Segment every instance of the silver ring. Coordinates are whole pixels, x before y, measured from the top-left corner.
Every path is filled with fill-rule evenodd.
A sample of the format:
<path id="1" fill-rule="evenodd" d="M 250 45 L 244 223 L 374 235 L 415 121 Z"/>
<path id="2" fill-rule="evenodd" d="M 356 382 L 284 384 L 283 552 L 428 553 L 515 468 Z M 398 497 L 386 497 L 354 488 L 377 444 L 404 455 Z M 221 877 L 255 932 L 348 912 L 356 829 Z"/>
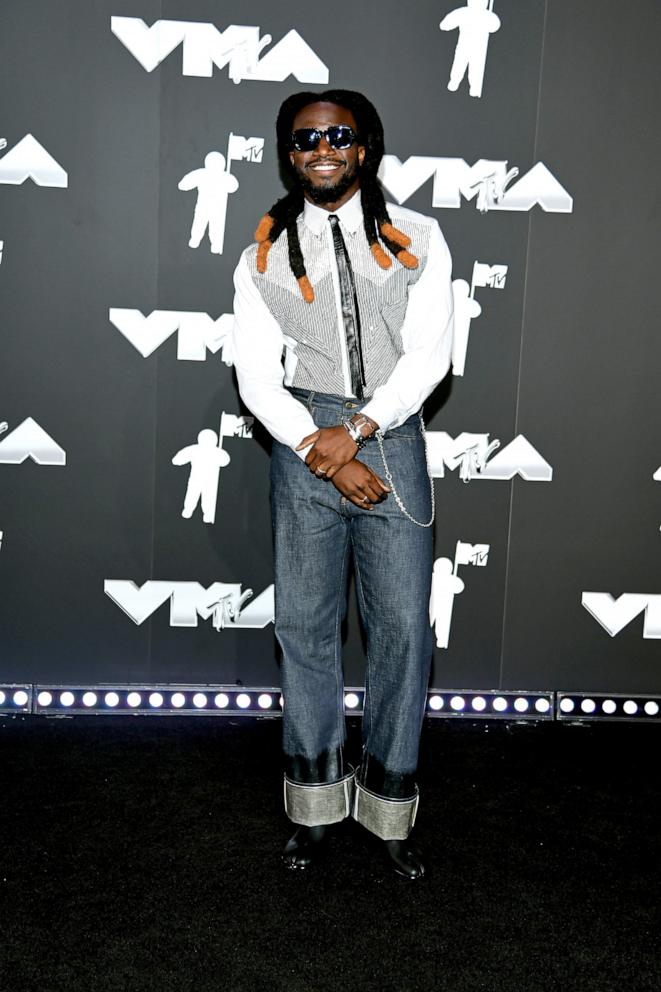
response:
<path id="1" fill-rule="evenodd" d="M 365 502 L 369 501 L 369 497 L 366 495 L 362 498 L 361 502 Z"/>

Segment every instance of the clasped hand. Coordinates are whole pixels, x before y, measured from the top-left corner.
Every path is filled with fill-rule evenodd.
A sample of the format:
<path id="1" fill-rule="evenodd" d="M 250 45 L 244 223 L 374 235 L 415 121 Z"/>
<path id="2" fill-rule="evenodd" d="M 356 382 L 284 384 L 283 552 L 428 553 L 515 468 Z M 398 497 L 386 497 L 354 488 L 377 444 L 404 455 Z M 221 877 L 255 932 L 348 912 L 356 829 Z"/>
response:
<path id="1" fill-rule="evenodd" d="M 301 450 L 312 443 L 312 447 L 304 460 L 312 473 L 324 476 L 329 480 L 333 478 L 337 471 L 354 458 L 358 449 L 357 445 L 342 425 L 328 428 L 321 428 L 304 438 L 295 450 Z"/>
<path id="2" fill-rule="evenodd" d="M 372 504 L 379 503 L 386 499 L 390 489 L 377 474 L 372 471 L 367 465 L 355 458 L 358 447 L 343 426 L 321 428 L 303 439 L 296 450 L 300 450 L 311 444 L 313 444 L 305 459 L 310 471 L 322 478 L 332 481 L 336 489 L 348 500 L 362 509 L 372 510 Z"/>

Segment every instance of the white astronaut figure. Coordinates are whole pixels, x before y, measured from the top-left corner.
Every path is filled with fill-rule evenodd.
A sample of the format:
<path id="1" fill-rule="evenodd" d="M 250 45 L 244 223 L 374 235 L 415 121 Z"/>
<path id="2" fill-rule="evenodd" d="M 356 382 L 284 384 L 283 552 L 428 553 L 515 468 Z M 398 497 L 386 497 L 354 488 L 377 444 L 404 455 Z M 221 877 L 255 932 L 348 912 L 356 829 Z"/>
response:
<path id="1" fill-rule="evenodd" d="M 225 156 L 217 151 L 211 151 L 205 156 L 204 167 L 187 173 L 177 185 L 180 190 L 186 191 L 197 188 L 198 193 L 189 242 L 189 247 L 198 248 L 208 227 L 211 252 L 215 254 L 222 254 L 223 249 L 228 195 L 236 191 L 239 186 L 238 180 L 225 169 Z"/>
<path id="2" fill-rule="evenodd" d="M 468 69 L 469 92 L 472 97 L 480 97 L 482 93 L 483 81 L 490 33 L 496 32 L 501 26 L 500 18 L 491 11 L 489 0 L 467 0 L 467 6 L 456 9 L 447 14 L 439 24 L 442 31 L 460 30 L 455 52 L 447 89 L 456 92 Z"/>
<path id="3" fill-rule="evenodd" d="M 464 372 L 469 338 L 470 323 L 473 318 L 480 315 L 482 308 L 478 301 L 469 295 L 469 285 L 467 281 L 462 279 L 457 279 L 452 282 L 454 305 L 454 329 L 452 359 L 453 375 L 463 376 Z"/>
<path id="4" fill-rule="evenodd" d="M 429 609 L 430 625 L 435 628 L 436 644 L 438 648 L 448 648 L 454 597 L 464 591 L 465 585 L 462 579 L 454 573 L 454 568 L 452 560 L 442 556 L 434 561 Z"/>
<path id="5" fill-rule="evenodd" d="M 199 502 L 201 502 L 204 523 L 214 523 L 218 490 L 220 468 L 229 464 L 230 456 L 224 449 L 218 446 L 218 437 L 212 429 L 203 429 L 198 435 L 198 443 L 185 447 L 175 454 L 172 460 L 172 465 L 182 465 L 190 462 L 191 468 L 181 516 L 186 519 L 191 518 Z"/>

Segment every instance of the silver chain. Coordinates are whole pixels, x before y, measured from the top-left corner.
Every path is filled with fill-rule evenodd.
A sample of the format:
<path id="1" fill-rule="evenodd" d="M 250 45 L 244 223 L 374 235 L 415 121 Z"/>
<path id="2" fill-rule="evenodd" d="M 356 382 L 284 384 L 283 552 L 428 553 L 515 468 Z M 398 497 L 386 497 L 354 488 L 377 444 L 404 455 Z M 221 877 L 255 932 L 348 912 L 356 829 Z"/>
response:
<path id="1" fill-rule="evenodd" d="M 383 445 L 383 432 L 379 430 L 375 432 L 381 455 L 384 467 L 386 479 L 391 489 L 394 499 L 402 513 L 414 524 L 420 527 L 427 528 L 432 526 L 435 516 L 435 497 L 433 480 L 430 468 L 427 442 L 425 426 L 421 410 L 419 413 L 420 425 L 425 447 L 425 454 L 428 476 L 430 485 L 431 507 L 431 515 L 430 520 L 426 523 L 419 522 L 408 512 L 396 490 L 392 476 L 386 458 Z"/>

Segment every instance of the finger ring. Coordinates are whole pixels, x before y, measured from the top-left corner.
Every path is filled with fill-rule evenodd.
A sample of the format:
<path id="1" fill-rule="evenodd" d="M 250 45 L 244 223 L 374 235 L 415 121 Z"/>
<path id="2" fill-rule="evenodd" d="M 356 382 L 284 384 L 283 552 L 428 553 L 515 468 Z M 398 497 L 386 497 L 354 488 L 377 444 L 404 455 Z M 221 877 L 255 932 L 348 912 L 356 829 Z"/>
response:
<path id="1" fill-rule="evenodd" d="M 324 476 L 326 475 L 326 471 L 322 469 L 318 469 L 316 474 L 319 476 Z"/>
<path id="2" fill-rule="evenodd" d="M 362 498 L 362 502 L 366 502 L 369 501 L 369 497 L 366 495 Z"/>

